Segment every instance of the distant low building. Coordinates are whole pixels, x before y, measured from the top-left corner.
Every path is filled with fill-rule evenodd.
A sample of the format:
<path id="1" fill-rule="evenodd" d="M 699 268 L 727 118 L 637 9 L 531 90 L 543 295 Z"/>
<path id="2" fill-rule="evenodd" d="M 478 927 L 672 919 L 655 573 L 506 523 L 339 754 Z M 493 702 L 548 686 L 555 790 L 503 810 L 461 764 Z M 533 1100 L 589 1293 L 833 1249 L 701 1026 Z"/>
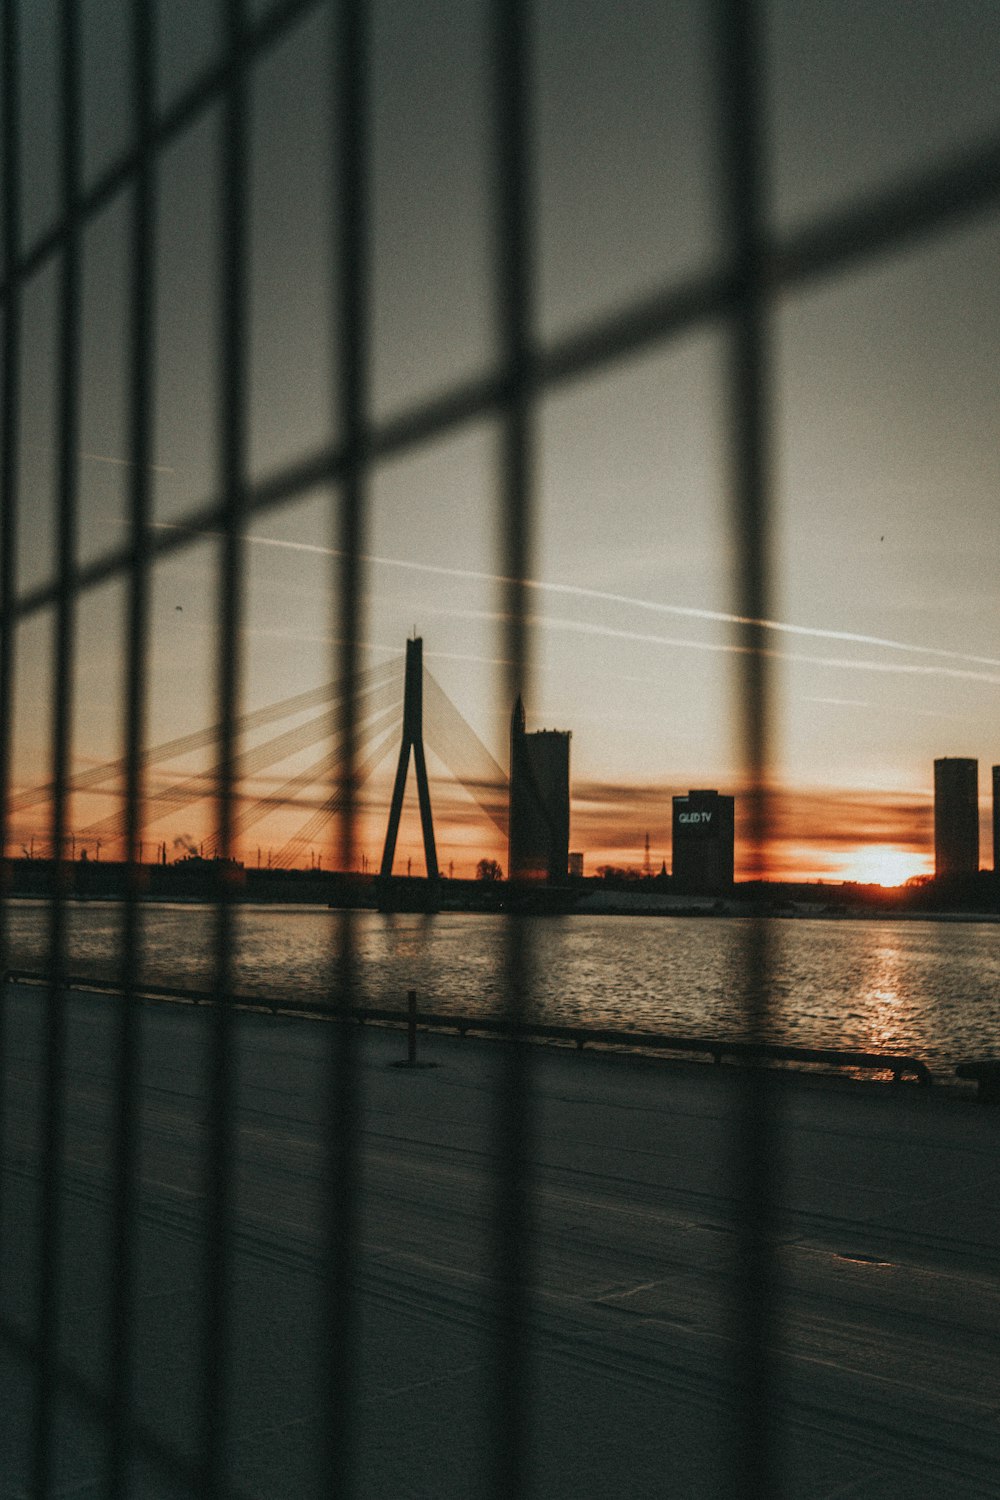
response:
<path id="1" fill-rule="evenodd" d="M 569 852 L 569 875 L 573 878 L 582 878 L 584 874 L 584 852 L 574 851 Z"/>
<path id="2" fill-rule="evenodd" d="M 975 874 L 979 868 L 979 833 L 978 762 L 975 758 L 943 757 L 934 761 L 934 808 L 935 876 L 939 878 Z"/>
<path id="3" fill-rule="evenodd" d="M 673 797 L 672 839 L 673 888 L 681 893 L 716 894 L 728 891 L 734 883 L 735 806 L 734 797 L 712 790 L 692 790 L 686 795 Z"/>

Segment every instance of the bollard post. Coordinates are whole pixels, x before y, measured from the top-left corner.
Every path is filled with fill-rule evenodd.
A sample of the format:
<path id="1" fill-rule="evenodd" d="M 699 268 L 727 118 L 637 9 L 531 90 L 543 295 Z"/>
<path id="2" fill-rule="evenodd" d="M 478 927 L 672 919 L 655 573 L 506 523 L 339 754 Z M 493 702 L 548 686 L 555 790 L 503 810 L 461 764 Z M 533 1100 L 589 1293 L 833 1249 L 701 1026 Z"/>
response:
<path id="1" fill-rule="evenodd" d="M 416 1039 L 417 1035 L 416 1026 L 416 1010 L 417 992 L 412 989 L 407 993 L 408 1009 L 408 1063 L 413 1066 L 416 1062 Z"/>

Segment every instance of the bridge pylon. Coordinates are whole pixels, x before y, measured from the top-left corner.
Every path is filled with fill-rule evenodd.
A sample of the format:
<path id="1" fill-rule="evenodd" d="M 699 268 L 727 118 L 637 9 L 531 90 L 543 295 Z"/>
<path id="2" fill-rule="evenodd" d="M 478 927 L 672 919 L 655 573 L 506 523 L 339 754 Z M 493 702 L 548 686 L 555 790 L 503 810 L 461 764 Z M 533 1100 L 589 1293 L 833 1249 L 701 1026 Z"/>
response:
<path id="1" fill-rule="evenodd" d="M 422 637 L 406 640 L 406 650 L 402 738 L 382 859 L 380 875 L 384 883 L 391 877 L 411 750 L 414 758 L 426 867 L 428 880 L 436 884 L 439 876 L 423 740 L 423 684 Z"/>

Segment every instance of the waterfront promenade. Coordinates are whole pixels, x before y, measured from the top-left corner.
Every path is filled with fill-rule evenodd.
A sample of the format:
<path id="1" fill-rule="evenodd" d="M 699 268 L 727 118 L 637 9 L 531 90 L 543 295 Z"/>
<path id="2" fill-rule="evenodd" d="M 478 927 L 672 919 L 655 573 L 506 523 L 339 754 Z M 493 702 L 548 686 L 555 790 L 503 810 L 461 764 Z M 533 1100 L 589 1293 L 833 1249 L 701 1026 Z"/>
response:
<path id="1" fill-rule="evenodd" d="M 778 1236 L 784 1312 L 774 1338 L 783 1358 L 781 1428 L 788 1496 L 811 1500 L 1000 1496 L 1000 1252 L 1000 1115 L 953 1090 L 808 1082 L 781 1085 L 783 1199 Z M 737 1269 L 728 1148 L 734 1075 L 725 1069 L 538 1049 L 533 1055 L 537 1113 L 533 1183 L 536 1221 L 533 1312 L 534 1496 L 708 1497 L 723 1494 L 729 1382 L 728 1299 Z M 458 1499 L 486 1493 L 491 1382 L 489 1217 L 493 1206 L 495 1095 L 503 1044 L 446 1037 L 421 1039 L 421 1056 L 436 1066 L 409 1071 L 391 1066 L 406 1050 L 401 1034 L 368 1030 L 357 1037 L 362 1063 L 363 1189 L 358 1248 L 360 1335 L 357 1438 L 359 1495 Z M 239 1493 L 277 1499 L 308 1494 L 327 1425 L 318 1393 L 322 1296 L 324 1082 L 331 1028 L 321 1024 L 246 1014 L 237 1017 L 238 1098 L 234 1157 L 232 1479 Z M 162 1447 L 193 1461 L 199 1428 L 199 1299 L 209 1010 L 150 1006 L 143 1008 L 141 1186 L 137 1212 L 136 1411 L 149 1445 L 137 1459 L 131 1494 L 158 1498 L 191 1493 L 155 1459 Z M 68 1002 L 61 1355 L 71 1376 L 60 1412 L 56 1492 L 80 1497 L 101 1494 L 101 1434 L 73 1389 L 99 1390 L 105 1378 L 112 1120 L 111 1003 L 77 994 Z M 8 1007 L 2 1288 L 4 1324 L 30 1337 L 37 1318 L 40 1098 L 45 1039 L 38 991 L 12 991 Z M 26 1357 L 6 1344 L 0 1357 L 0 1496 L 28 1493 L 32 1394 Z"/>

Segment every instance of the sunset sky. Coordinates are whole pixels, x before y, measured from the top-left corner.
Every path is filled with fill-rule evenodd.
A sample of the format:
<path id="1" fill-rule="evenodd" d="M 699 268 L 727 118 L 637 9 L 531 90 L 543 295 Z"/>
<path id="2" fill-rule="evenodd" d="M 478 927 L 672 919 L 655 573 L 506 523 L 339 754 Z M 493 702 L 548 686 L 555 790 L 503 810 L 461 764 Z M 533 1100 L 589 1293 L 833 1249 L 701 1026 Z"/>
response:
<path id="1" fill-rule="evenodd" d="M 1000 219 L 995 211 L 783 298 L 774 313 L 775 598 L 768 638 L 775 680 L 776 875 L 898 880 L 933 869 L 932 760 L 941 754 L 979 757 L 984 866 L 989 864 L 989 765 L 1000 761 L 1000 402 Z M 588 862 L 641 865 L 647 830 L 655 864 L 670 860 L 670 796 L 696 786 L 741 791 L 735 715 L 734 571 L 723 471 L 725 329 L 711 324 L 547 393 L 538 406 L 537 532 L 530 591 L 536 674 L 525 695 L 529 726 L 572 730 L 572 845 Z M 720 263 L 709 9 L 693 0 L 542 0 L 535 15 L 536 335 L 542 347 Z M 372 400 L 377 423 L 489 369 L 493 353 L 486 7 L 480 0 L 386 0 L 374 6 Z M 1000 8 L 991 0 L 839 0 L 839 4 L 776 0 L 765 9 L 771 222 L 779 237 L 1000 134 Z M 331 441 L 333 351 L 328 10 L 315 6 L 258 65 L 252 94 L 250 467 L 253 479 L 274 474 Z M 495 427 L 485 420 L 375 469 L 366 542 L 365 663 L 398 660 L 415 627 L 435 678 L 503 767 L 507 762 Z M 210 110 L 163 154 L 158 183 L 156 520 L 179 528 L 217 493 L 218 114 Z M 324 683 L 332 676 L 333 495 L 319 491 L 252 519 L 248 545 L 245 706 L 249 710 Z M 123 545 L 128 477 L 126 353 L 128 199 L 117 198 L 85 230 L 80 555 L 88 561 Z M 155 570 L 150 745 L 212 723 L 217 541 L 209 536 L 175 552 Z M 25 298 L 19 583 L 26 592 L 53 576 L 57 264 L 49 260 Z M 81 769 L 120 755 L 123 585 L 92 590 L 79 611 L 75 755 Z M 54 0 L 31 0 L 24 10 L 25 243 L 43 234 L 55 211 Z M 95 182 L 128 144 L 125 19 L 116 0 L 84 6 L 85 176 Z M 42 613 L 19 627 L 14 784 L 36 784 L 46 763 L 52 619 Z M 507 860 L 501 839 L 436 757 L 428 726 L 440 865 L 468 875 L 483 854 Z M 160 101 L 167 106 L 212 62 L 218 17 L 206 0 L 160 6 Z M 317 787 L 297 810 L 276 810 L 246 837 L 246 858 L 283 846 L 327 792 Z M 395 753 L 365 786 L 364 849 L 379 859 Z M 212 829 L 205 800 L 150 824 L 149 841 L 200 842 Z M 254 775 L 246 795 L 264 797 L 321 752 L 319 747 Z M 413 794 L 396 856 L 423 869 Z M 155 768 L 153 788 L 206 768 L 205 752 Z M 81 835 L 116 807 L 90 793 L 72 809 Z M 26 811 L 14 824 L 19 843 L 45 836 L 44 815 Z M 329 860 L 330 829 L 302 857 Z"/>

